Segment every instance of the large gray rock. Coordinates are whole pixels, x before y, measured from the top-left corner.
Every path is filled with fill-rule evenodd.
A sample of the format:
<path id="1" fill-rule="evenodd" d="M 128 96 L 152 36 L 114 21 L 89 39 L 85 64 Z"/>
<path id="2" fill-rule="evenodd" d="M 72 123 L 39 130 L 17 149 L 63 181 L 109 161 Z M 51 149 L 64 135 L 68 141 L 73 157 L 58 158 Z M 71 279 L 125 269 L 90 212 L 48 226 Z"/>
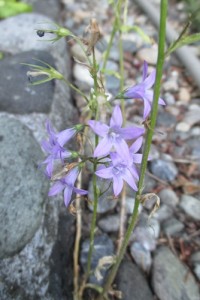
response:
<path id="1" fill-rule="evenodd" d="M 63 74 L 65 78 L 69 78 L 70 64 L 67 49 L 67 45 L 65 39 L 62 39 L 53 44 L 44 40 L 53 38 L 52 34 L 47 35 L 44 39 L 39 38 L 36 33 L 36 29 L 55 28 L 52 24 L 53 21 L 45 16 L 35 13 L 30 14 L 21 14 L 7 19 L 0 22 L 0 37 L 1 35 L 0 51 L 14 55 L 22 52 L 34 50 L 48 51 L 53 57 L 55 62 L 55 66 L 58 71 Z M 77 122 L 77 113 L 74 109 L 69 88 L 63 81 L 56 81 L 54 90 L 53 101 L 51 108 L 50 118 L 59 130 L 66 128 L 66 127 Z M 44 84 L 40 87 L 43 88 Z M 41 103 L 43 100 L 41 97 Z M 26 76 L 25 71 L 24 76 Z"/>
<path id="2" fill-rule="evenodd" d="M 45 51 L 28 51 L 13 56 L 9 56 L 2 60 L 0 60 L 0 111 L 6 111 L 12 113 L 23 114 L 35 112 L 47 113 L 50 112 L 51 106 L 53 101 L 54 91 L 55 86 L 53 81 L 50 81 L 44 84 L 35 86 L 31 85 L 26 74 L 30 67 L 20 64 L 23 63 L 27 63 L 31 64 L 42 65 L 41 63 L 37 61 L 32 59 L 33 58 L 41 60 L 46 62 L 52 66 L 55 65 L 53 57 L 49 53 Z M 37 80 L 47 78 L 43 76 L 43 78 L 41 77 L 34 80 Z"/>
<path id="3" fill-rule="evenodd" d="M 42 214 L 42 208 L 47 190 L 47 185 L 45 177 L 38 171 L 37 166 L 38 162 L 42 159 L 42 151 L 29 130 L 18 121 L 5 117 L 1 117 L 0 122 L 0 199 L 1 203 L 0 208 L 0 241 L 0 258 L 7 257 L 16 253 L 24 247 L 31 239 L 40 225 Z"/>
<path id="4" fill-rule="evenodd" d="M 41 13 L 42 13 L 47 16 L 55 20 L 58 20 L 60 16 L 60 2 L 56 0 L 48 0 L 44 1 L 36 0 L 26 0 L 23 2 L 25 2 L 32 5 L 34 11 Z"/>
<path id="5" fill-rule="evenodd" d="M 192 274 L 185 265 L 181 263 L 179 259 L 166 247 L 162 247 L 157 250 L 154 260 L 153 264 L 152 281 L 153 287 L 156 294 L 160 300 L 181 300 L 179 299 L 188 300 L 200 300 L 200 295 L 198 286 Z"/>
<path id="6" fill-rule="evenodd" d="M 119 269 L 118 274 L 115 281 L 117 286 L 116 289 L 121 291 L 122 293 L 122 299 L 125 300 L 152 300 L 154 299 L 152 293 L 145 277 L 138 267 L 134 264 L 128 260 L 124 260 L 126 261 L 123 261 Z"/>

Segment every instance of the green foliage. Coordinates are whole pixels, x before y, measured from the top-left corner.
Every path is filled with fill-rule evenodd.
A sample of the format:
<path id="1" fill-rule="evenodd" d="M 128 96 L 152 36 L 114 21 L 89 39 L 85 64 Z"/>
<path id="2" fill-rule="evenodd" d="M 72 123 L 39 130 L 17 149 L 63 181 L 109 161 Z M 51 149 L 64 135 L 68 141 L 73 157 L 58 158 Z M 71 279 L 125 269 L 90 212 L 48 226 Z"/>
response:
<path id="1" fill-rule="evenodd" d="M 33 11 L 31 6 L 27 4 L 22 2 L 18 2 L 17 0 L 0 0 L 0 19 L 2 19 L 22 13 L 29 12 Z"/>

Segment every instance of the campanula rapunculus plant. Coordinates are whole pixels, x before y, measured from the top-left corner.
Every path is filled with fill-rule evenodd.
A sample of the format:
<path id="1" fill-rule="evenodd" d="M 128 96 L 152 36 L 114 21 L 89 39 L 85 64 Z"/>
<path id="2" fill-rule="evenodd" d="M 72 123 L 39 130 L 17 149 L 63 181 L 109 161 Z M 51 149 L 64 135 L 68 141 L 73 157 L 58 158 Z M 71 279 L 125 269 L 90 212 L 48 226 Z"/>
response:
<path id="1" fill-rule="evenodd" d="M 114 196 L 118 196 L 122 190 L 124 183 L 124 181 L 128 183 L 131 188 L 136 191 L 137 191 L 137 187 L 136 182 L 139 178 L 137 170 L 133 163 L 133 160 L 129 158 L 129 160 L 125 159 L 125 161 L 118 153 L 114 152 L 110 152 L 111 161 L 112 161 L 109 167 L 99 168 L 101 169 L 97 170 L 95 174 L 100 177 L 106 179 L 112 179 L 113 181 L 113 186 Z"/>
<path id="2" fill-rule="evenodd" d="M 74 156 L 75 152 L 70 151 L 64 148 L 64 145 L 76 134 L 78 130 L 82 128 L 82 125 L 76 125 L 75 127 L 61 131 L 62 132 L 56 133 L 49 120 L 47 120 L 46 123 L 46 129 L 48 133 L 49 136 L 49 140 L 44 140 L 41 142 L 41 146 L 44 151 L 48 154 L 48 157 L 41 163 L 47 165 L 46 168 L 46 175 L 50 178 L 52 177 L 54 161 L 60 159 L 63 163 L 65 158 L 68 158 Z"/>
<path id="3" fill-rule="evenodd" d="M 151 110 L 153 98 L 153 92 L 151 89 L 155 82 L 156 72 L 157 71 L 152 71 L 148 76 L 148 65 L 146 61 L 144 61 L 143 66 L 143 75 L 142 82 L 129 88 L 125 91 L 124 96 L 126 98 L 135 98 L 143 100 L 144 106 L 143 117 L 144 121 L 149 115 Z M 165 103 L 163 99 L 159 98 L 159 99 L 158 103 L 161 105 L 165 105 Z"/>
<path id="4" fill-rule="evenodd" d="M 125 128 L 122 128 L 123 119 L 120 107 L 116 105 L 113 111 L 110 121 L 110 126 L 109 126 L 98 121 L 92 120 L 88 121 L 89 125 L 94 132 L 102 138 L 98 145 L 94 151 L 94 157 L 105 156 L 109 154 L 110 150 L 111 150 L 113 146 L 117 153 L 124 158 L 129 159 L 129 149 L 127 144 L 125 140 L 135 139 L 144 134 L 144 129 L 134 126 L 129 127 Z"/>
<path id="5" fill-rule="evenodd" d="M 82 189 L 79 189 L 74 186 L 76 180 L 80 171 L 78 166 L 76 166 L 67 173 L 67 175 L 62 178 L 54 183 L 50 189 L 48 195 L 49 196 L 54 196 L 60 193 L 64 190 L 64 201 L 66 208 L 70 203 L 70 202 L 72 195 L 73 192 L 80 195 L 86 195 L 88 192 Z"/>

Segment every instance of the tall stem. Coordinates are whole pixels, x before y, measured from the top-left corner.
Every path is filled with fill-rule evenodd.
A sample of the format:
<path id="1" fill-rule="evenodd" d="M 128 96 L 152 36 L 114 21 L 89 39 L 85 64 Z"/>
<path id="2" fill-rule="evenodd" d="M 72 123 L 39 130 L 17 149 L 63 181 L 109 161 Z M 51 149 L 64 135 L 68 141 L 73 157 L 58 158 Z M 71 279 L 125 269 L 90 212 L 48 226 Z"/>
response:
<path id="1" fill-rule="evenodd" d="M 159 96 L 160 92 L 160 86 L 163 66 L 164 60 L 165 36 L 166 32 L 166 24 L 168 1 L 166 0 L 161 0 L 160 11 L 160 23 L 159 38 L 158 57 L 156 69 L 156 80 L 154 90 L 154 96 L 151 114 L 151 120 L 150 127 L 147 131 L 147 135 L 144 150 L 142 162 L 141 166 L 141 170 L 140 177 L 138 185 L 138 191 L 136 194 L 136 199 L 134 208 L 132 216 L 130 218 L 130 222 L 121 248 L 115 264 L 111 270 L 106 281 L 103 291 L 97 298 L 97 300 L 103 300 L 106 296 L 112 284 L 124 255 L 129 242 L 130 237 L 136 223 L 138 215 L 138 211 L 144 180 L 147 164 L 148 157 L 152 139 L 157 117 L 158 105 Z"/>

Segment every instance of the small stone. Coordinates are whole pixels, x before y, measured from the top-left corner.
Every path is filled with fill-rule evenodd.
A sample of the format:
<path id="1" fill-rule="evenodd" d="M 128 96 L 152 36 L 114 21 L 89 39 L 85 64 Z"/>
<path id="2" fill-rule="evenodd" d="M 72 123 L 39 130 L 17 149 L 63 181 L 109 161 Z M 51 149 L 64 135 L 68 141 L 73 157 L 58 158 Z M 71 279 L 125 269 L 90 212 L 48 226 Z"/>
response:
<path id="1" fill-rule="evenodd" d="M 151 170 L 154 175 L 163 180 L 165 180 L 171 182 L 175 179 L 178 173 L 178 170 L 175 164 L 172 162 L 160 159 L 156 159 L 158 160 L 153 160 L 151 163 Z"/>
<path id="2" fill-rule="evenodd" d="M 73 70 L 73 74 L 75 78 L 81 85 L 84 89 L 84 90 L 88 90 L 92 87 L 94 83 L 90 73 L 88 69 L 84 66 L 81 65 L 75 62 Z"/>
<path id="3" fill-rule="evenodd" d="M 179 94 L 178 97 L 180 102 L 186 104 L 191 100 L 191 96 L 189 90 L 187 88 L 183 87 L 182 86 L 179 90 Z"/>
<path id="4" fill-rule="evenodd" d="M 185 116 L 183 120 L 183 122 L 187 123 L 191 127 L 196 124 L 200 122 L 200 107 L 197 105 L 193 106 L 190 106 L 190 107 L 189 111 L 185 114 Z"/>
<path id="5" fill-rule="evenodd" d="M 193 253 L 190 258 L 190 262 L 193 264 L 198 263 L 200 263 L 200 251 Z"/>
<path id="6" fill-rule="evenodd" d="M 155 65 L 157 61 L 158 51 L 157 45 L 155 45 L 149 48 L 143 48 L 137 52 L 137 54 L 138 58 L 142 61 L 145 61 L 150 64 Z"/>
<path id="7" fill-rule="evenodd" d="M 176 131 L 184 132 L 188 132 L 189 131 L 191 127 L 188 123 L 182 122 L 181 122 L 177 124 L 176 127 Z"/>
<path id="8" fill-rule="evenodd" d="M 120 216 L 118 215 L 113 215 L 100 219 L 100 221 L 98 223 L 98 225 L 103 231 L 107 233 L 110 232 L 117 232 L 119 230 L 120 222 Z"/>
<path id="9" fill-rule="evenodd" d="M 167 247 L 162 247 L 157 250 L 153 261 L 152 276 L 152 282 L 153 288 L 157 296 L 161 300 L 178 300 L 180 299 L 195 300 L 199 299 L 199 288 L 191 272 L 189 272 L 188 267 L 181 262 L 178 257 L 173 254 Z M 187 281 L 185 279 L 187 275 Z"/>
<path id="10" fill-rule="evenodd" d="M 144 228 L 144 226 L 137 226 L 133 232 L 131 237 L 131 241 L 137 242 L 141 244 L 143 248 L 144 248 L 149 251 L 154 251 L 156 247 L 156 242 L 155 237 L 152 233 L 153 229 L 152 230 L 150 233 L 149 226 L 150 226 L 147 222 L 149 221 L 147 221 Z"/>
<path id="11" fill-rule="evenodd" d="M 167 104 L 168 105 L 172 106 L 173 105 L 175 104 L 175 99 L 173 95 L 171 93 L 167 92 L 166 92 L 163 97 L 163 98 Z"/>
<path id="12" fill-rule="evenodd" d="M 165 188 L 167 189 L 163 189 L 158 195 L 160 197 L 161 203 L 168 205 L 173 208 L 177 205 L 179 201 L 177 196 L 175 192 L 173 190 L 169 189 Z"/>
<path id="13" fill-rule="evenodd" d="M 148 272 L 149 272 L 150 268 L 151 268 L 152 260 L 150 251 L 146 250 L 140 243 L 136 242 L 135 242 L 131 245 L 130 249 L 131 255 L 135 261 L 136 263 L 143 271 Z"/>
<path id="14" fill-rule="evenodd" d="M 148 283 L 146 278 L 143 273 L 138 266 L 132 263 L 132 262 L 128 260 L 123 260 L 119 268 L 115 282 L 117 286 L 117 289 L 122 292 L 122 298 L 120 299 L 127 300 L 152 300 L 154 299 Z"/>
<path id="15" fill-rule="evenodd" d="M 175 218 L 171 218 L 167 220 L 163 223 L 163 230 L 166 235 L 173 236 L 181 232 L 184 228 L 185 227 L 183 223 L 182 223 L 178 220 Z"/>
<path id="16" fill-rule="evenodd" d="M 163 111 L 159 112 L 157 120 L 157 124 L 160 126 L 167 128 L 174 127 L 174 125 L 176 122 L 176 117 L 170 113 L 166 111 Z"/>
<path id="17" fill-rule="evenodd" d="M 154 217 L 160 221 L 161 222 L 168 219 L 169 218 L 173 215 L 173 209 L 167 205 L 161 205 L 161 206 L 156 212 L 154 215 Z"/>
<path id="18" fill-rule="evenodd" d="M 72 56 L 77 60 L 84 63 L 88 63 L 86 62 L 88 61 L 86 56 L 84 52 L 80 46 L 80 45 L 76 43 L 76 44 L 73 45 L 70 49 Z M 98 63 L 99 62 L 100 62 L 102 56 L 100 52 L 96 49 L 95 50 L 95 57 Z"/>
<path id="19" fill-rule="evenodd" d="M 173 80 L 168 80 L 170 81 L 165 81 L 162 86 L 164 91 L 167 92 L 176 92 L 180 89 L 179 88 L 177 81 Z"/>
<path id="20" fill-rule="evenodd" d="M 194 272 L 198 279 L 200 280 L 200 264 L 196 264 L 194 270 Z"/>
<path id="21" fill-rule="evenodd" d="M 200 221 L 200 200 L 191 196 L 184 194 L 181 198 L 180 206 L 184 211 L 186 214 L 187 215 L 195 220 Z"/>
<path id="22" fill-rule="evenodd" d="M 107 233 L 102 235 L 98 236 L 95 237 L 94 242 L 94 247 L 92 257 L 91 265 L 91 269 L 94 271 L 96 268 L 100 259 L 106 256 L 112 256 L 114 253 L 114 246 L 112 240 L 108 237 Z M 86 271 L 87 267 L 88 253 L 90 244 L 90 240 L 88 239 L 82 243 L 81 252 L 81 259 L 80 257 L 82 268 Z M 91 275 L 89 279 L 90 283 L 101 285 L 103 284 L 105 280 L 105 276 L 109 268 L 108 264 L 107 266 L 105 266 L 101 269 L 101 273 L 103 277 L 99 282 L 95 276 L 96 275 Z"/>
<path id="23" fill-rule="evenodd" d="M 160 224 L 156 218 L 151 218 L 148 223 L 147 230 L 151 235 L 154 239 L 158 239 L 160 234 Z"/>
<path id="24" fill-rule="evenodd" d="M 150 175 L 146 174 L 145 176 L 144 185 L 143 193 L 148 193 L 152 192 L 152 190 L 156 187 L 156 183 L 157 184 L 155 179 L 153 179 Z"/>
<path id="25" fill-rule="evenodd" d="M 135 199 L 132 197 L 126 197 L 126 210 L 127 214 L 132 214 L 133 212 L 134 207 L 135 203 Z M 140 203 L 139 206 L 138 210 L 139 214 L 140 214 L 142 210 L 142 206 Z"/>

